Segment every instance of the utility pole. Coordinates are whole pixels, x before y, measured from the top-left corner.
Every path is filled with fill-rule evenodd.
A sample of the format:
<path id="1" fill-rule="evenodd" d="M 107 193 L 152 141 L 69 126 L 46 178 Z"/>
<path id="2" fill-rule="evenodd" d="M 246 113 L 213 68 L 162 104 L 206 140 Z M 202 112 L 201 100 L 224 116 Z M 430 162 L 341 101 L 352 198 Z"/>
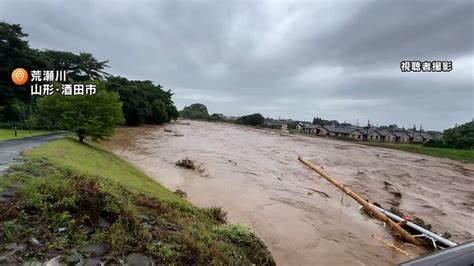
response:
<path id="1" fill-rule="evenodd" d="M 370 124 L 370 119 L 368 119 L 367 127 L 366 131 L 366 135 L 368 139 L 369 128 L 371 127 Z"/>

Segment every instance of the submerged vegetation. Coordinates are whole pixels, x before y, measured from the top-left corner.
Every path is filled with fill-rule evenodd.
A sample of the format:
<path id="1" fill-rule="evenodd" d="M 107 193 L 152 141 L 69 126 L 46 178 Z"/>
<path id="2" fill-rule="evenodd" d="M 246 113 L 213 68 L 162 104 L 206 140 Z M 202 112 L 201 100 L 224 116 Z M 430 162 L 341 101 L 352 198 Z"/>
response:
<path id="1" fill-rule="evenodd" d="M 174 264 L 275 264 L 270 253 L 262 241 L 244 226 L 226 224 L 225 213 L 219 208 L 200 209 L 194 206 L 179 196 L 162 187 L 130 165 L 111 154 L 92 144 L 82 144 L 70 138 L 49 143 L 30 151 L 26 152 L 23 163 L 15 166 L 5 175 L 0 178 L 0 254 L 5 254 L 3 262 L 14 263 L 36 260 L 44 261 L 60 255 L 63 262 L 70 262 L 78 258 L 85 259 L 91 257 L 102 261 L 106 258 L 118 261 L 129 258 L 131 254 L 139 254 L 145 258 L 159 263 Z"/>
<path id="2" fill-rule="evenodd" d="M 183 160 L 179 160 L 175 163 L 176 165 L 177 166 L 182 167 L 188 169 L 194 170 L 196 169 L 196 165 L 195 165 L 194 161 L 186 157 L 187 158 L 181 159 Z"/>

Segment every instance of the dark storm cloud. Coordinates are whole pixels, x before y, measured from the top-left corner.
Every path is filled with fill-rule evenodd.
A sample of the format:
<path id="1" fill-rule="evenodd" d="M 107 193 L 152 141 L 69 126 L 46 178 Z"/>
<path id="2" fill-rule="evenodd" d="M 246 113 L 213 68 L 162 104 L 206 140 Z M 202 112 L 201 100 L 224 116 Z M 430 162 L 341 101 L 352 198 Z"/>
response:
<path id="1" fill-rule="evenodd" d="M 29 1 L 16 0 L 0 2 L 1 19 L 11 23 L 20 23 L 29 36 L 32 47 L 91 52 L 100 59 L 110 59 L 111 73 L 135 79 L 150 79 L 176 92 L 175 100 L 179 107 L 195 102 L 203 102 L 212 111 L 232 115 L 260 112 L 267 116 L 306 119 L 318 116 L 350 122 L 371 120 L 378 124 L 395 123 L 405 126 L 423 123 L 425 128 L 441 129 L 473 118 L 474 3 L 469 1 L 341 1 L 337 3 L 318 1 L 271 1 L 265 2 L 243 1 Z M 454 70 L 449 73 L 400 73 L 399 65 L 401 60 L 453 60 Z"/>

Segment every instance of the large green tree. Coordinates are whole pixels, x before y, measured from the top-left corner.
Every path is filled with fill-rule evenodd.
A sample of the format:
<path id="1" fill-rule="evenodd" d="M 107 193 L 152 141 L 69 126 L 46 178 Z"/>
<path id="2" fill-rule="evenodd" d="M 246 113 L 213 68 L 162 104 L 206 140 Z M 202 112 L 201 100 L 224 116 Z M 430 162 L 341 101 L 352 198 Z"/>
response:
<path id="1" fill-rule="evenodd" d="M 73 96 L 64 96 L 58 93 L 51 96 L 47 96 L 43 97 L 38 100 L 38 111 L 42 119 L 49 121 L 49 123 L 58 125 L 59 127 L 76 133 L 81 143 L 89 135 L 93 139 L 103 139 L 112 135 L 115 127 L 123 122 L 122 104 L 119 100 L 118 94 L 114 92 L 107 92 L 104 85 L 100 82 L 94 81 L 97 86 L 97 92 L 95 95 Z"/>
<path id="2" fill-rule="evenodd" d="M 238 118 L 236 122 L 240 124 L 250 125 L 255 126 L 263 126 L 264 124 L 265 119 L 264 118 L 261 114 L 257 113 L 249 115 L 248 115 Z"/>
<path id="3" fill-rule="evenodd" d="M 474 121 L 471 121 L 456 127 L 444 130 L 443 135 L 441 139 L 432 139 L 425 143 L 424 146 L 431 147 L 445 148 L 466 149 L 474 149 Z"/>
<path id="4" fill-rule="evenodd" d="M 451 129 L 446 129 L 443 133 L 442 139 L 446 146 L 448 147 L 462 149 L 474 149 L 474 122 L 469 122 Z"/>
<path id="5" fill-rule="evenodd" d="M 71 52 L 51 50 L 47 50 L 42 52 L 49 61 L 52 69 L 59 70 L 66 70 L 68 78 L 75 81 L 96 80 L 102 80 L 106 78 L 109 74 L 104 71 L 108 66 L 108 60 L 104 61 L 98 61 L 93 55 L 89 53 L 85 53 L 75 54 Z"/>
<path id="6" fill-rule="evenodd" d="M 206 120 L 209 118 L 209 114 L 207 108 L 204 104 L 198 103 L 194 103 L 189 106 L 185 106 L 181 112 L 180 110 L 180 116 L 184 118 L 195 119 L 201 119 Z"/>
<path id="7" fill-rule="evenodd" d="M 178 118 L 178 112 L 172 100 L 173 95 L 170 90 L 164 91 L 162 85 L 155 85 L 150 81 L 132 81 L 125 79 L 127 78 L 110 76 L 107 80 L 106 83 L 107 90 L 117 92 L 120 96 L 120 98 L 123 103 L 123 110 L 127 125 L 154 124 L 162 124 Z"/>

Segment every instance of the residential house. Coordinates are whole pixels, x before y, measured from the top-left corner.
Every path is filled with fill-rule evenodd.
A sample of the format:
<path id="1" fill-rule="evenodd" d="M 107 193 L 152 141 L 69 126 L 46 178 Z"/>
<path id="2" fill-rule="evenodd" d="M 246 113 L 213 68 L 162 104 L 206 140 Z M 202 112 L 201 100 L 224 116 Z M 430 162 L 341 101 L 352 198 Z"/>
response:
<path id="1" fill-rule="evenodd" d="M 434 138 L 429 134 L 424 132 L 420 132 L 418 133 L 414 133 L 413 142 L 418 143 L 423 143 L 428 141 Z"/>
<path id="2" fill-rule="evenodd" d="M 288 128 L 288 123 L 286 122 L 282 122 L 281 125 L 281 129 L 283 130 L 287 130 Z"/>
<path id="3" fill-rule="evenodd" d="M 310 124 L 307 124 L 303 125 L 303 131 L 301 131 L 305 134 L 316 134 L 316 129 L 319 127 L 316 125 Z"/>
<path id="4" fill-rule="evenodd" d="M 304 126 L 304 124 L 300 122 L 299 121 L 296 125 L 296 129 L 298 132 L 302 132 L 302 130 Z"/>
<path id="5" fill-rule="evenodd" d="M 318 125 L 318 128 L 317 126 L 315 134 L 319 136 L 328 136 L 329 134 L 329 128 L 331 127 Z"/>
<path id="6" fill-rule="evenodd" d="M 367 140 L 370 141 L 382 141 L 383 137 L 378 130 L 374 129 L 376 130 L 369 130 L 369 132 L 367 136 Z"/>
<path id="7" fill-rule="evenodd" d="M 343 138 L 358 140 L 363 140 L 364 138 L 364 133 L 359 129 L 351 127 L 327 127 L 328 132 L 329 136 Z"/>
<path id="8" fill-rule="evenodd" d="M 425 133 L 429 134 L 433 139 L 441 139 L 443 135 L 443 133 L 438 131 L 426 131 Z"/>
<path id="9" fill-rule="evenodd" d="M 407 132 L 403 131 L 393 131 L 393 133 L 396 137 L 395 141 L 397 142 L 406 143 L 410 142 L 411 138 L 409 134 Z"/>
<path id="10" fill-rule="evenodd" d="M 382 130 L 377 130 L 381 138 L 381 141 L 388 142 L 395 142 L 396 140 L 396 135 L 391 131 L 384 129 Z"/>

